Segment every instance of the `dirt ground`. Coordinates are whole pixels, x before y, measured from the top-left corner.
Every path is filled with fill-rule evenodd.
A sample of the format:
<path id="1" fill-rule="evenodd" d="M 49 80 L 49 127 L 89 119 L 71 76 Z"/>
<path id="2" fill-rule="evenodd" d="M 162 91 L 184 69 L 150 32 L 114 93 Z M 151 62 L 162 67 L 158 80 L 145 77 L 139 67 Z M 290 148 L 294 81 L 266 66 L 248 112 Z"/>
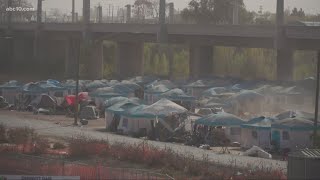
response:
<path id="1" fill-rule="evenodd" d="M 42 115 L 44 114 L 35 115 L 31 112 L 16 111 L 0 110 L 0 113 L 4 115 L 16 116 L 16 117 L 28 119 L 32 119 L 44 121 L 51 122 L 55 124 L 59 124 L 62 126 L 68 126 L 73 124 L 74 122 L 74 118 L 70 118 L 63 115 Z M 105 127 L 105 123 L 104 118 L 100 118 L 96 120 L 89 120 L 89 122 L 87 126 L 86 124 L 86 128 L 91 129 L 102 129 Z"/>
<path id="2" fill-rule="evenodd" d="M 0 110 L 1 115 L 2 114 L 19 117 L 20 118 L 32 119 L 44 121 L 51 122 L 55 124 L 59 124 L 62 126 L 69 126 L 73 124 L 74 123 L 74 119 L 73 118 L 69 118 L 65 116 L 61 115 L 41 115 L 43 114 L 37 115 L 32 114 L 34 113 L 28 112 L 22 112 L 14 111 Z M 90 120 L 88 124 L 89 125 L 84 126 L 89 130 L 102 132 L 105 131 L 105 123 L 104 118 L 100 118 L 96 120 Z M 228 149 L 232 155 L 240 155 L 243 150 L 239 147 L 228 147 Z M 215 153 L 222 153 L 222 147 L 211 147 L 210 150 Z"/>

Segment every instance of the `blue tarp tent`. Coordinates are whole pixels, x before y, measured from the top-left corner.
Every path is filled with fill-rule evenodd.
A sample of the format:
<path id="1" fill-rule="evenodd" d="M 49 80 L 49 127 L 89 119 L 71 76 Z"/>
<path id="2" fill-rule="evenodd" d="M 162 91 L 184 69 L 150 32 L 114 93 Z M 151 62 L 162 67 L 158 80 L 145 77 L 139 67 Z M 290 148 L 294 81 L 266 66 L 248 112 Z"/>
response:
<path id="1" fill-rule="evenodd" d="M 195 121 L 195 124 L 199 125 L 216 126 L 226 126 L 224 127 L 231 126 L 238 126 L 245 123 L 245 121 L 238 117 L 229 113 L 221 112 L 222 113 L 211 114 L 205 117 L 203 117 Z"/>
<path id="2" fill-rule="evenodd" d="M 168 99 L 174 101 L 193 101 L 196 99 L 193 97 L 185 94 L 183 90 L 176 88 L 175 88 L 161 94 L 160 97 Z"/>
<path id="3" fill-rule="evenodd" d="M 178 114 L 186 113 L 188 111 L 185 108 L 169 100 L 163 98 L 157 102 L 151 105 L 147 106 L 139 111 L 136 112 L 131 114 L 132 116 L 144 118 L 154 118 L 159 117 L 157 118 L 162 118 L 173 115 Z"/>

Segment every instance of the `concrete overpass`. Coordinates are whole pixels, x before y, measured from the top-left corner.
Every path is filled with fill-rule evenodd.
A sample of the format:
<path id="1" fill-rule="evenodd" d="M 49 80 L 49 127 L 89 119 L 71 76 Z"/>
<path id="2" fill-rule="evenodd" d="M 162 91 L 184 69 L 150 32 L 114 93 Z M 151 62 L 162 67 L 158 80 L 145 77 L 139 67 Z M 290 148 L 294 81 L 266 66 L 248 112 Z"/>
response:
<path id="1" fill-rule="evenodd" d="M 102 78 L 103 55 L 101 45 L 101 40 L 112 40 L 118 42 L 117 55 L 117 72 L 120 77 L 143 74 L 143 42 L 159 42 L 159 36 L 164 36 L 168 43 L 185 43 L 190 45 L 190 74 L 194 77 L 199 77 L 208 75 L 212 73 L 213 46 L 228 46 L 254 48 L 273 48 L 278 50 L 277 56 L 278 80 L 288 80 L 292 79 L 293 67 L 292 55 L 294 50 L 316 50 L 320 49 L 320 27 L 292 26 L 285 26 L 283 23 L 283 0 L 277 0 L 278 4 L 277 9 L 278 20 L 276 26 L 248 26 L 236 25 L 182 24 L 167 24 L 161 23 L 161 17 L 159 24 L 114 24 L 90 23 L 88 15 L 89 0 L 84 0 L 84 19 L 83 23 L 40 23 L 39 17 L 37 23 L 10 23 L 0 24 L 0 32 L 9 33 L 13 38 L 13 43 L 12 47 L 13 59 L 17 58 L 25 58 L 23 51 L 32 51 L 41 58 L 46 59 L 47 49 L 55 49 L 50 42 L 59 40 L 65 48 L 66 60 L 66 71 L 68 75 L 72 76 L 75 62 L 75 53 L 71 45 L 88 38 L 93 42 L 92 47 L 93 54 L 90 58 L 92 66 L 91 68 L 92 78 Z M 14 54 L 23 54 L 18 57 Z"/>

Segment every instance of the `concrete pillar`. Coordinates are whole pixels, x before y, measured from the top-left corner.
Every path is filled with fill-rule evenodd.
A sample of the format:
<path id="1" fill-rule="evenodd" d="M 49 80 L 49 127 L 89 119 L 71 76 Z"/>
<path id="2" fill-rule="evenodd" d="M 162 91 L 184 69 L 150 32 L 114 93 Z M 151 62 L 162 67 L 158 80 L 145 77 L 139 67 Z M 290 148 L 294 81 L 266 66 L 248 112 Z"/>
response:
<path id="1" fill-rule="evenodd" d="M 164 0 L 160 0 L 159 9 L 159 21 L 160 27 L 157 37 L 158 42 L 161 43 L 167 43 L 168 41 L 168 36 L 166 24 L 165 20 L 166 16 L 166 1 Z"/>
<path id="2" fill-rule="evenodd" d="M 240 5 L 239 0 L 234 0 L 233 13 L 233 25 L 238 25 L 239 23 L 239 7 Z"/>
<path id="3" fill-rule="evenodd" d="M 277 80 L 284 81 L 289 81 L 293 80 L 293 71 L 294 67 L 293 54 L 293 50 L 287 48 L 277 49 Z"/>
<path id="4" fill-rule="evenodd" d="M 293 50 L 288 48 L 287 44 L 287 40 L 284 25 L 284 0 L 277 0 L 277 13 L 276 18 L 275 47 L 277 51 L 277 80 L 285 81 L 289 81 L 293 80 L 293 71 L 294 67 L 293 56 Z"/>
<path id="5" fill-rule="evenodd" d="M 199 78 L 206 77 L 212 75 L 213 71 L 213 46 L 201 45 L 191 45 L 190 50 L 190 54 L 189 69 L 189 73 L 191 78 Z"/>
<path id="6" fill-rule="evenodd" d="M 84 25 L 88 25 L 90 22 L 90 0 L 83 0 L 83 23 Z"/>
<path id="7" fill-rule="evenodd" d="M 99 5 L 97 8 L 97 21 L 98 23 L 102 23 L 102 6 Z"/>
<path id="8" fill-rule="evenodd" d="M 75 0 L 72 0 L 72 23 L 75 23 Z"/>
<path id="9" fill-rule="evenodd" d="M 14 55 L 13 48 L 13 39 L 11 39 L 5 38 L 7 36 L 3 36 L 5 37 L 3 38 L 0 38 L 0 68 L 1 72 L 10 72 L 11 70 L 12 65 L 13 61 L 13 53 Z"/>
<path id="10" fill-rule="evenodd" d="M 37 23 L 40 24 L 42 23 L 42 1 L 44 0 L 38 0 L 37 5 Z"/>
<path id="11" fill-rule="evenodd" d="M 65 55 L 65 77 L 68 78 L 75 78 L 76 76 L 77 59 L 80 58 L 80 40 L 72 39 L 67 39 L 65 43 L 66 48 Z"/>
<path id="12" fill-rule="evenodd" d="M 170 3 L 168 4 L 169 6 L 169 24 L 173 24 L 174 22 L 174 3 Z"/>
<path id="13" fill-rule="evenodd" d="M 7 21 L 9 28 L 8 26 L 9 30 L 11 28 L 12 18 L 12 11 L 5 12 L 7 13 Z M 8 8 L 13 8 L 12 5 L 12 0 L 8 0 L 7 5 Z"/>
<path id="14" fill-rule="evenodd" d="M 126 8 L 126 23 L 129 23 L 131 20 L 131 5 L 129 4 L 125 6 Z"/>
<path id="15" fill-rule="evenodd" d="M 90 50 L 89 69 L 90 67 L 89 71 L 90 79 L 95 80 L 99 79 L 103 79 L 104 64 L 103 61 L 104 60 L 103 53 L 103 43 L 99 41 L 92 44 L 91 45 Z"/>
<path id="16" fill-rule="evenodd" d="M 143 61 L 144 63 L 143 50 L 144 47 L 143 43 L 137 42 L 118 42 L 116 54 L 116 62 L 117 66 L 116 75 L 120 78 L 125 78 L 133 76 L 142 75 L 143 75 Z"/>

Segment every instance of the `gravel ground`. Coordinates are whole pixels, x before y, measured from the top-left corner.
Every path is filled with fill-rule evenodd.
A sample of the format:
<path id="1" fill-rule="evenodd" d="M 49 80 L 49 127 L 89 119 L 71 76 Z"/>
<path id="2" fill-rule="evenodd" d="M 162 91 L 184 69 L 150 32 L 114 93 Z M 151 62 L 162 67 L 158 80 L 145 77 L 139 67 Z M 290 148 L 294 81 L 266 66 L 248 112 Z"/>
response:
<path id="1" fill-rule="evenodd" d="M 67 127 L 55 124 L 53 122 L 43 121 L 31 118 L 23 118 L 0 112 L 0 122 L 10 127 L 24 127 L 26 126 L 35 129 L 39 134 L 47 136 L 66 137 L 70 137 L 78 135 L 82 133 L 87 136 L 98 139 L 103 139 L 107 140 L 112 143 L 114 142 L 135 143 L 141 143 L 143 140 L 140 139 L 117 135 L 108 133 L 93 131 L 92 128 L 80 127 L 75 127 L 69 126 Z M 156 147 L 161 148 L 170 148 L 175 151 L 179 153 L 194 155 L 194 157 L 198 159 L 202 159 L 204 155 L 209 157 L 209 161 L 217 163 L 223 165 L 236 165 L 237 167 L 241 167 L 262 168 L 266 168 L 276 170 L 281 170 L 286 173 L 287 169 L 287 162 L 283 161 L 242 156 L 237 155 L 223 154 L 218 154 L 210 151 L 204 150 L 194 147 L 186 146 L 178 144 L 152 141 L 148 141 L 148 143 Z"/>

